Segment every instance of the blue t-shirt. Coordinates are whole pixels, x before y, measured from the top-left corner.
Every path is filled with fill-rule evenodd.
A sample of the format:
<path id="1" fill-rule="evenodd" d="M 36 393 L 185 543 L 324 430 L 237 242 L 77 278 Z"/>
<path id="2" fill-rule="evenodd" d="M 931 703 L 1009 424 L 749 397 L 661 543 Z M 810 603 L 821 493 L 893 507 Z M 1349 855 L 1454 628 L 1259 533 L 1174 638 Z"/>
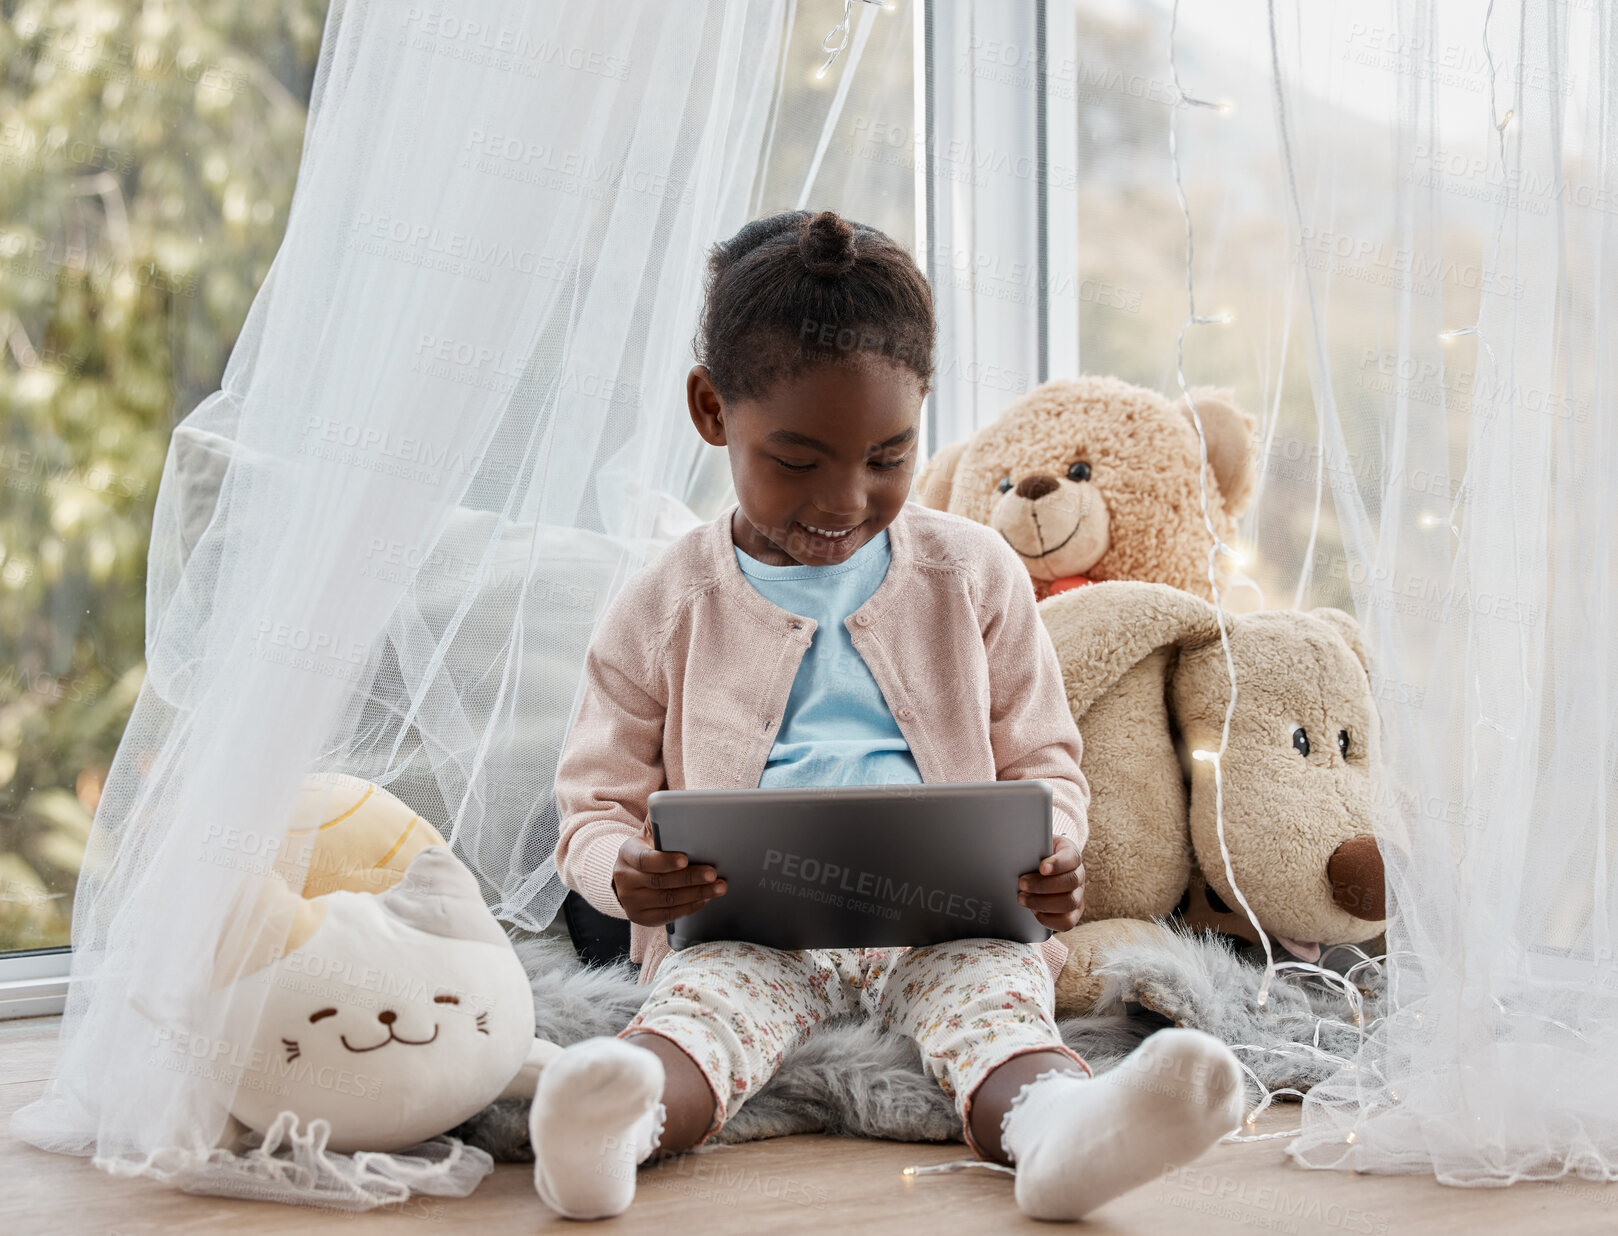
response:
<path id="1" fill-rule="evenodd" d="M 853 644 L 844 620 L 870 598 L 885 577 L 891 558 L 888 531 L 884 529 L 841 564 L 822 566 L 764 564 L 736 547 L 738 564 L 758 593 L 790 613 L 814 619 L 817 626 L 794 680 L 780 729 L 759 782 L 760 787 L 921 783 L 922 779 L 906 741 L 873 676 Z"/>

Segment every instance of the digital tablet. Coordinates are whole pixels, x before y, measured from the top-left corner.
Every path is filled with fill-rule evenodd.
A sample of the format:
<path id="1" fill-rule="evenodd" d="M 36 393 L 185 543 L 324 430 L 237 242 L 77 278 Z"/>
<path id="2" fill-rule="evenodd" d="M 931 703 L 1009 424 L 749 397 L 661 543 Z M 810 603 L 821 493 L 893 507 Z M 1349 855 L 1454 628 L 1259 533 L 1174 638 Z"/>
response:
<path id="1" fill-rule="evenodd" d="M 712 864 L 728 885 L 726 894 L 667 926 L 671 949 L 712 941 L 747 942 L 784 950 L 932 945 L 962 938 L 995 938 L 1037 944 L 1052 934 L 1018 900 L 1018 880 L 1052 853 L 1052 792 L 1043 780 L 755 789 L 655 791 L 648 799 L 650 825 L 658 850 L 684 852 L 692 864 Z"/>

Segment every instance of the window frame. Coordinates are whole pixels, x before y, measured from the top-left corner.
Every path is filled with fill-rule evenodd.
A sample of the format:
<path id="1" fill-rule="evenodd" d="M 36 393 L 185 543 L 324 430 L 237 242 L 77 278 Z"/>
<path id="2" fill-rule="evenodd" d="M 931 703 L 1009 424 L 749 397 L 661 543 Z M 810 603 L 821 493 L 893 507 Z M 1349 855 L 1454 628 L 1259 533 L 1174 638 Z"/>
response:
<path id="1" fill-rule="evenodd" d="M 973 6 L 918 0 L 921 11 L 915 26 L 917 256 L 934 290 L 938 321 L 939 376 L 924 412 L 925 457 L 987 424 L 1009 403 L 1039 382 L 1079 373 L 1076 43 L 1077 18 L 1073 6 L 1036 0 L 1031 5 Z M 989 236 L 1002 269 L 1034 271 L 1029 296 L 1008 299 L 980 284 L 974 264 L 964 280 L 947 276 L 943 260 L 959 252 L 980 252 Z M 965 179 L 949 163 L 965 151 L 975 176 Z M 1052 185 L 1051 169 L 1063 172 Z"/>
<path id="2" fill-rule="evenodd" d="M 69 947 L 0 953 L 0 1021 L 24 1018 L 60 1015 L 65 1008 L 72 953 Z"/>

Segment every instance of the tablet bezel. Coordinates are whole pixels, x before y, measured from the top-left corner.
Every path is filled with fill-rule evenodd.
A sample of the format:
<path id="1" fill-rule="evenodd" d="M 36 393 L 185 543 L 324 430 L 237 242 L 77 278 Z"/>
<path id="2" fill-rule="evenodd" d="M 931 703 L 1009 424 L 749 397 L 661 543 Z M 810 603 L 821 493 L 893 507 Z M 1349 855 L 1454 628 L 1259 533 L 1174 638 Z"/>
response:
<path id="1" fill-rule="evenodd" d="M 994 938 L 1038 945 L 1054 934 L 1016 901 L 1016 877 L 1034 869 L 1053 850 L 1052 793 L 1045 780 L 655 791 L 648 800 L 648 819 L 657 849 L 669 846 L 688 855 L 692 863 L 713 863 L 728 882 L 731 892 L 665 927 L 671 949 L 724 940 L 792 950 L 815 948 L 918 947 L 967 938 Z M 738 865 L 757 864 L 761 844 L 749 834 L 743 839 L 728 831 L 754 827 L 737 815 L 784 808 L 802 815 L 842 807 L 846 815 L 816 822 L 800 820 L 805 835 L 858 826 L 846 820 L 847 808 L 880 811 L 893 804 L 902 804 L 902 813 L 924 813 L 928 826 L 961 851 L 965 868 L 933 882 L 990 904 L 987 921 L 962 924 L 906 906 L 897 932 L 889 920 L 868 923 L 859 931 L 860 918 L 892 913 L 890 907 L 833 915 L 848 903 L 796 902 L 811 895 L 801 890 L 791 898 L 766 890 L 762 897 L 752 877 L 738 890 Z M 985 829 L 985 816 L 1003 818 L 1007 809 L 1022 815 L 1033 831 L 1011 844 L 1038 853 L 1021 856 L 995 841 L 993 825 Z M 724 822 L 706 839 L 693 837 L 688 829 L 715 812 Z M 737 891 L 759 919 L 768 909 L 770 917 L 737 929 Z M 931 872 L 951 861 L 932 847 L 912 866 Z M 866 862 L 895 866 L 880 854 Z M 849 930 L 824 935 L 840 924 Z M 835 942 L 808 943 L 821 937 Z"/>

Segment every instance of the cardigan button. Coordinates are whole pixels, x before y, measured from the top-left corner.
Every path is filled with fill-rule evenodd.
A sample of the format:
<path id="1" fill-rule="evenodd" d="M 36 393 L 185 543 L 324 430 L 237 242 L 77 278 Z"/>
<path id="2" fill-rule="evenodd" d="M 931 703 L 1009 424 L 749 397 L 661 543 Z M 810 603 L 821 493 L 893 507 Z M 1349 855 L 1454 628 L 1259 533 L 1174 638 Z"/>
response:
<path id="1" fill-rule="evenodd" d="M 855 616 L 855 622 L 861 626 L 868 626 L 871 620 L 868 614 L 861 613 Z"/>
<path id="2" fill-rule="evenodd" d="M 910 720 L 913 716 L 913 710 L 906 705 L 898 710 L 898 716 L 902 719 Z"/>

